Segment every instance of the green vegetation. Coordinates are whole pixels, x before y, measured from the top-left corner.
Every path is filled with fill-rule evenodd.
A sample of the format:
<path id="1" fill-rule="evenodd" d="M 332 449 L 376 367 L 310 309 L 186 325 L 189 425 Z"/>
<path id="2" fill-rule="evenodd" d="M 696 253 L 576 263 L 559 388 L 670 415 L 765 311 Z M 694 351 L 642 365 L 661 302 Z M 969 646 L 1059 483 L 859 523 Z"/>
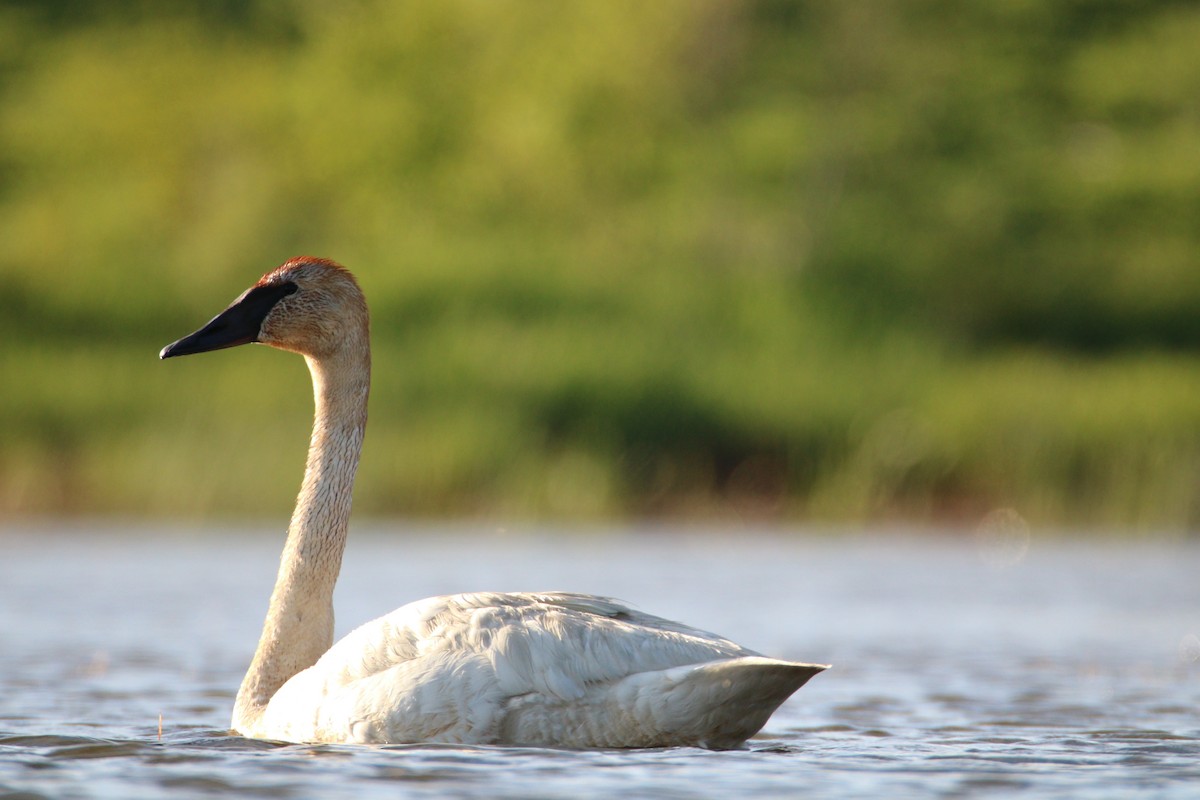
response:
<path id="1" fill-rule="evenodd" d="M 1200 9 L 1188 2 L 1024 2 L 689 0 L 534 3 L 503 0 L 93 4 L 50 0 L 0 3 L 0 457 L 0 513 L 285 514 L 298 484 L 312 399 L 301 361 L 257 347 L 159 365 L 157 348 L 201 324 L 268 268 L 301 252 L 332 257 L 355 269 L 372 303 L 377 373 L 356 506 L 364 513 L 558 518 L 651 515 L 970 522 L 1004 506 L 1037 523 L 1182 529 L 1200 523 L 1200 262 Z"/>

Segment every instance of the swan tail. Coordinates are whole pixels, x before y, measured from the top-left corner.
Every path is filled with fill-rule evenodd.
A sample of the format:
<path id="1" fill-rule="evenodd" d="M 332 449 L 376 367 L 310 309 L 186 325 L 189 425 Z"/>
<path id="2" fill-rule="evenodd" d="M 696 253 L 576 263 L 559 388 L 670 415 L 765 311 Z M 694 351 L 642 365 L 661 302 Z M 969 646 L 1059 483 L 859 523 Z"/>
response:
<path id="1" fill-rule="evenodd" d="M 814 675 L 826 669 L 825 665 L 789 662 L 760 657 L 740 657 L 633 674 L 613 684 L 595 687 L 586 697 L 567 703 L 536 692 L 508 699 L 498 729 L 487 739 L 490 743 L 581 748 L 628 748 L 696 746 L 712 749 L 735 749 L 760 730 L 777 708 Z"/>
<path id="2" fill-rule="evenodd" d="M 644 709 L 651 712 L 659 728 L 676 742 L 692 744 L 712 749 L 732 749 L 740 746 L 763 727 L 778 707 L 815 675 L 826 669 L 827 665 L 790 662 L 761 657 L 745 657 L 665 670 L 659 673 L 658 685 L 644 695 L 650 699 Z"/>

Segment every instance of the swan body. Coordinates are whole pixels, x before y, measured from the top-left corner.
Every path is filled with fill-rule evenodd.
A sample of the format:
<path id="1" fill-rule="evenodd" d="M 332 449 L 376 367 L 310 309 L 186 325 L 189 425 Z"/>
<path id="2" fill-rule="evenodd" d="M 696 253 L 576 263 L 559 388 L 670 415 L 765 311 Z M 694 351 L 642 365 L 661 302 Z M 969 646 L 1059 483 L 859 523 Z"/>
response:
<path id="1" fill-rule="evenodd" d="M 441 742 L 581 748 L 655 747 L 685 745 L 732 749 L 755 734 L 784 700 L 826 666 L 766 658 L 714 634 L 637 611 L 608 598 L 568 593 L 474 593 L 431 598 L 411 603 L 359 627 L 334 645 L 332 596 L 348 531 L 352 488 L 365 428 L 370 378 L 369 320 L 365 300 L 351 273 L 329 260 L 294 258 L 266 275 L 203 328 L 163 349 L 162 359 L 256 342 L 303 354 L 312 373 L 316 411 L 306 468 L 260 640 L 235 702 L 232 728 L 245 736 L 293 742 L 368 743 Z"/>

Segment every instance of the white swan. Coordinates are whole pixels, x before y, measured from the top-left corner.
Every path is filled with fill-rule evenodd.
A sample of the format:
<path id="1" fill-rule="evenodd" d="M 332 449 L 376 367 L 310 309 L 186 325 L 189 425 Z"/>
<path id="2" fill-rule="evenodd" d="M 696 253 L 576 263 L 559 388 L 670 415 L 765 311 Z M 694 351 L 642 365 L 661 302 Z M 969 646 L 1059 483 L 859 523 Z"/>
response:
<path id="1" fill-rule="evenodd" d="M 353 275 L 331 261 L 307 257 L 293 259 L 267 274 L 200 330 L 162 349 L 161 359 L 257 342 L 303 354 L 314 383 L 315 419 L 303 482 L 290 525 L 261 638 L 238 694 L 232 719 L 233 730 L 250 737 L 297 742 L 370 743 L 440 742 L 590 748 L 692 745 L 732 749 L 757 732 L 780 704 L 825 666 L 768 659 L 718 636 L 640 612 L 606 598 L 568 593 L 480 593 L 431 598 L 412 603 L 362 626 L 334 645 L 332 596 L 347 536 L 353 484 L 366 424 L 370 371 L 368 311 Z"/>

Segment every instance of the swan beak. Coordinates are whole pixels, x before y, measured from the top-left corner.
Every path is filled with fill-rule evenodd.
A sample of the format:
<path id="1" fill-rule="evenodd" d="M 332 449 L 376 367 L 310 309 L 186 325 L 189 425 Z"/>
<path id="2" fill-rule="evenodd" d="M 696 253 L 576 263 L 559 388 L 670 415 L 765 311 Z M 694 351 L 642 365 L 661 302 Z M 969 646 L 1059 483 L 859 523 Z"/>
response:
<path id="1" fill-rule="evenodd" d="M 222 349 L 259 341 L 259 335 L 262 323 L 278 302 L 299 289 L 294 282 L 259 285 L 251 288 L 229 306 L 200 329 L 163 348 L 159 354 L 161 359 Z"/>

